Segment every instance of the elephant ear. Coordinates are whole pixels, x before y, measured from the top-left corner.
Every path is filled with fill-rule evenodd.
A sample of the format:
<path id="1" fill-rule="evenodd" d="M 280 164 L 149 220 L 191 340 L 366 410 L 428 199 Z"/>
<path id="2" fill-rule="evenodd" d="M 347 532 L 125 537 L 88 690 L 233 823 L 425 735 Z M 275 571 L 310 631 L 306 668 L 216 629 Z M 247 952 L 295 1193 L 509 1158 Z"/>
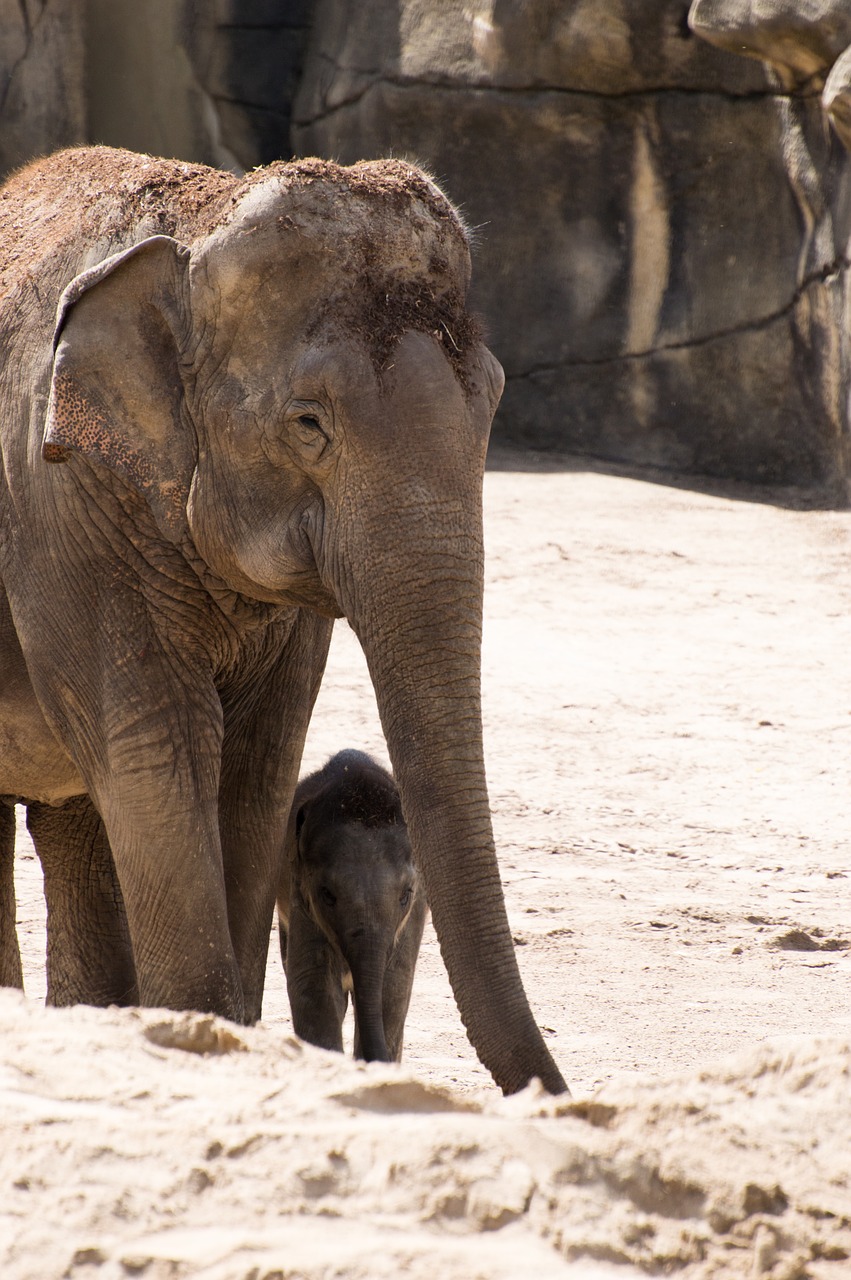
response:
<path id="1" fill-rule="evenodd" d="M 189 250 L 170 237 L 158 234 L 86 270 L 67 286 L 60 301 L 54 338 L 54 363 L 42 450 L 43 458 L 50 463 L 64 462 L 75 451 L 123 476 L 147 500 L 161 533 L 175 542 L 186 527 L 185 509 L 197 455 L 197 443 L 185 405 L 180 356 L 181 338 L 188 326 L 187 273 Z"/>

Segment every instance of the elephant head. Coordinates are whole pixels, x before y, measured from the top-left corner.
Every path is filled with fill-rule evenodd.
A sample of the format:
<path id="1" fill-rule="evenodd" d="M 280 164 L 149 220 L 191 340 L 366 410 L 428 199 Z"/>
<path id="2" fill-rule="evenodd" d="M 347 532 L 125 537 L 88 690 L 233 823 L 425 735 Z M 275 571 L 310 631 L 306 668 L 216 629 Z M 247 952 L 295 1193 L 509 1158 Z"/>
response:
<path id="1" fill-rule="evenodd" d="M 504 379 L 465 305 L 471 262 L 465 228 L 453 207 L 425 173 L 399 161 L 366 162 L 347 168 L 320 161 L 305 161 L 254 171 L 217 201 L 188 245 L 158 234 L 108 258 L 75 279 L 62 296 L 43 453 L 50 462 L 81 454 L 113 471 L 142 496 L 160 535 L 183 552 L 211 591 L 236 593 L 243 601 L 303 607 L 347 618 L 364 648 L 412 841 L 458 1006 L 472 1043 L 502 1089 L 511 1092 L 538 1075 L 553 1092 L 565 1087 L 532 1018 L 516 965 L 493 844 L 483 762 L 479 689 L 483 570 L 481 493 L 489 429 Z"/>

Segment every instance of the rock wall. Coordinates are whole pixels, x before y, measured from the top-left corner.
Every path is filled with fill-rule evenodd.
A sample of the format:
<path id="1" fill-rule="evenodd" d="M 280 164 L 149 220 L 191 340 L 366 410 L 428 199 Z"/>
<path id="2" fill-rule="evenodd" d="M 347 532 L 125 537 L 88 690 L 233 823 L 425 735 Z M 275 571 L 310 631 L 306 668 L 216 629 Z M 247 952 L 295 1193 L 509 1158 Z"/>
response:
<path id="1" fill-rule="evenodd" d="M 87 0 L 87 69 L 88 131 L 90 140 L 213 164 L 239 171 L 289 155 L 290 107 L 300 73 L 312 5 L 309 0 L 131 0 Z"/>
<path id="2" fill-rule="evenodd" d="M 839 352 L 814 352 L 811 331 L 840 345 L 839 289 L 821 278 L 843 273 L 839 236 L 813 238 L 811 202 L 825 176 L 845 181 L 846 153 L 824 125 L 818 100 L 797 98 L 758 62 L 735 57 L 694 36 L 684 0 L 583 0 L 567 6 L 550 0 L 459 0 L 439 5 L 417 0 L 384 0 L 366 8 L 353 0 L 321 0 L 295 114 L 295 150 L 353 159 L 392 151 L 424 160 L 459 202 L 478 237 L 475 297 L 508 378 L 495 438 L 539 449 L 569 450 L 619 462 L 763 482 L 815 486 L 832 495 L 844 489 L 847 424 Z"/>
<path id="3" fill-rule="evenodd" d="M 60 146 L 82 143 L 86 136 L 85 101 L 83 84 L 84 62 L 84 9 L 78 0 L 0 0 L 0 176 L 25 163 L 32 157 Z"/>
<path id="4" fill-rule="evenodd" d="M 845 497 L 851 466 L 848 443 L 851 378 L 847 286 L 851 207 L 851 72 L 851 10 L 840 0 L 693 0 L 655 0 L 299 0 L 0 0 L 0 173 L 57 146 L 93 140 L 240 169 L 299 152 L 351 160 L 391 153 L 415 158 L 432 170 L 463 209 L 477 240 L 474 300 L 508 376 L 495 440 L 668 471 L 815 488 L 829 501 Z"/>
<path id="5" fill-rule="evenodd" d="M 98 142 L 242 170 L 292 154 L 289 143 L 291 106 L 300 74 L 313 5 L 312 0 L 0 0 L 0 176 L 36 156 L 62 146 Z"/>
<path id="6" fill-rule="evenodd" d="M 823 442 L 828 461 L 833 461 L 833 486 L 827 471 L 825 488 L 840 500 L 851 495 L 851 459 L 849 397 L 851 390 L 851 281 L 849 277 L 851 238 L 851 8 L 842 0 L 731 0 L 694 0 L 690 14 L 691 27 L 704 39 L 735 56 L 761 60 L 774 89 L 781 130 L 781 157 L 798 216 L 795 269 L 796 290 L 787 315 L 793 358 L 788 371 Z M 751 217 L 758 220 L 766 211 L 751 208 Z M 778 407 L 784 423 L 787 400 Z"/>

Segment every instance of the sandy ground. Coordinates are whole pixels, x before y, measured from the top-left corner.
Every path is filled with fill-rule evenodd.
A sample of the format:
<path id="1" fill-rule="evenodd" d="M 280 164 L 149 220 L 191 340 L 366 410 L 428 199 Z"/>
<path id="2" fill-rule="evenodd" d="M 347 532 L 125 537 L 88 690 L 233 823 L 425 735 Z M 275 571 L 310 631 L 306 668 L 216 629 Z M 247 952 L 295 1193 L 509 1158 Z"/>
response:
<path id="1" fill-rule="evenodd" d="M 486 747 L 495 826 L 511 923 L 530 999 L 575 1100 L 552 1105 L 532 1091 L 502 1101 L 465 1039 L 429 925 L 421 954 L 401 1069 L 359 1066 L 292 1042 L 276 938 L 272 938 L 263 1025 L 230 1042 L 223 1029 L 153 1013 L 43 1010 L 43 914 L 38 869 L 25 835 L 18 844 L 19 924 L 28 996 L 0 999 L 0 1273 L 4 1278 L 166 1276 L 225 1278 L 423 1276 L 446 1278 L 665 1274 L 793 1279 L 851 1276 L 851 861 L 847 848 L 851 751 L 851 513 L 793 509 L 588 472 L 491 470 L 485 479 L 488 562 L 483 683 Z M 347 745 L 386 755 L 363 659 L 353 635 L 340 623 L 305 754 L 305 771 Z M 206 1036 L 225 1053 L 203 1056 L 173 1046 Z"/>

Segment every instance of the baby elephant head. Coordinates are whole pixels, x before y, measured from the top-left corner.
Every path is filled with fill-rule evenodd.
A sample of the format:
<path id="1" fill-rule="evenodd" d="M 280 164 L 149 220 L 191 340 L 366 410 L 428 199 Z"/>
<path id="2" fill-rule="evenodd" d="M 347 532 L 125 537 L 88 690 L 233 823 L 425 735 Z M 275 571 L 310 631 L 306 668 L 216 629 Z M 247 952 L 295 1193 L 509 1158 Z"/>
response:
<path id="1" fill-rule="evenodd" d="M 411 848 L 396 786 L 391 776 L 368 756 L 349 750 L 338 754 L 318 773 L 304 780 L 298 788 L 291 825 L 291 878 L 294 909 L 287 913 L 289 933 L 286 962 L 295 1029 L 315 1027 L 323 1009 L 341 1023 L 346 1003 L 345 991 L 352 990 L 355 1014 L 355 1055 L 370 1060 L 392 1060 L 400 1058 L 403 1030 L 427 906 L 412 859 Z M 337 1026 L 314 1041 L 336 1048 Z M 307 946 L 314 963 L 306 963 L 301 950 Z M 303 1020 L 297 1007 L 313 1005 Z M 315 964 L 316 951 L 325 953 L 324 963 Z M 312 986 L 305 978 L 312 971 Z"/>

